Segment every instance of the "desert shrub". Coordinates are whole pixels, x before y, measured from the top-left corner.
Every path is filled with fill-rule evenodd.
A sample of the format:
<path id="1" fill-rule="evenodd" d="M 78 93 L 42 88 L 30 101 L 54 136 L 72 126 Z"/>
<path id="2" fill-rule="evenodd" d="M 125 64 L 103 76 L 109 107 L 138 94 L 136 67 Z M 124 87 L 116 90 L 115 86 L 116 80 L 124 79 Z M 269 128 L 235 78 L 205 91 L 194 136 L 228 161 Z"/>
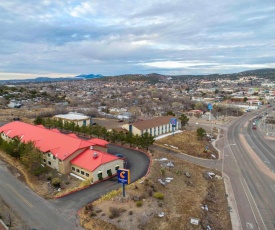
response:
<path id="1" fill-rule="evenodd" d="M 154 198 L 162 200 L 163 198 L 164 200 L 164 194 L 160 193 L 161 192 L 157 192 L 155 193 L 154 194 Z"/>
<path id="2" fill-rule="evenodd" d="M 147 179 L 144 180 L 144 185 L 147 185 L 145 186 L 149 185 L 149 180 Z"/>
<path id="3" fill-rule="evenodd" d="M 152 196 L 153 194 L 153 192 L 150 188 L 149 192 L 149 196 Z"/>
<path id="4" fill-rule="evenodd" d="M 96 216 L 96 213 L 95 212 L 91 212 L 90 215 L 90 217 L 92 217 Z"/>
<path id="5" fill-rule="evenodd" d="M 85 206 L 85 210 L 90 210 L 88 211 L 93 210 L 93 205 L 91 204 L 89 204 Z"/>
<path id="6" fill-rule="evenodd" d="M 164 176 L 165 174 L 165 168 L 161 168 L 160 172 L 161 176 Z"/>
<path id="7" fill-rule="evenodd" d="M 101 211 L 103 210 L 99 209 L 94 212 L 98 213 L 103 212 Z"/>
<path id="8" fill-rule="evenodd" d="M 51 174 L 47 174 L 47 179 L 48 181 L 52 179 L 53 177 L 54 176 L 50 173 Z"/>
<path id="9" fill-rule="evenodd" d="M 53 178 L 51 182 L 53 186 L 58 187 L 60 187 L 61 181 L 61 179 L 56 177 L 57 178 Z"/>
<path id="10" fill-rule="evenodd" d="M 120 216 L 120 213 L 118 208 L 114 207 L 110 207 L 109 210 L 109 218 L 112 219 Z"/>
<path id="11" fill-rule="evenodd" d="M 125 212 L 128 211 L 124 208 L 119 208 L 119 211 L 121 212 Z"/>
<path id="12" fill-rule="evenodd" d="M 129 215 L 133 215 L 133 211 L 131 209 L 128 213 Z"/>
<path id="13" fill-rule="evenodd" d="M 141 202 L 143 201 L 137 201 L 136 204 L 137 207 L 141 207 L 143 203 Z"/>

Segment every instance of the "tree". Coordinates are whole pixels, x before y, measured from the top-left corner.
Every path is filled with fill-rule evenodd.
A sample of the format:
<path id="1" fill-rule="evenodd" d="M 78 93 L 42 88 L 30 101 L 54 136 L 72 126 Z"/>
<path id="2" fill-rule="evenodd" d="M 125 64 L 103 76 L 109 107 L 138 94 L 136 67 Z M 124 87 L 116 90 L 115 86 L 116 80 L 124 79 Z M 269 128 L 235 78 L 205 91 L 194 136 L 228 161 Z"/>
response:
<path id="1" fill-rule="evenodd" d="M 46 168 L 42 166 L 42 156 L 38 150 L 32 145 L 33 147 L 29 149 L 27 153 L 25 154 L 24 155 L 21 160 L 30 173 L 36 176 L 38 176 L 44 172 L 45 172 Z M 31 146 L 30 144 L 29 147 Z"/>
<path id="2" fill-rule="evenodd" d="M 166 114 L 168 117 L 168 115 L 175 116 L 175 115 L 172 111 L 168 111 Z"/>
<path id="3" fill-rule="evenodd" d="M 146 132 L 141 136 L 140 141 L 140 143 L 141 147 L 146 148 L 147 152 L 149 148 L 149 146 L 153 144 L 155 140 L 154 141 L 154 137 L 147 132 Z"/>
<path id="4" fill-rule="evenodd" d="M 244 97 L 244 102 L 247 102 L 248 98 L 246 97 Z"/>
<path id="5" fill-rule="evenodd" d="M 39 116 L 35 118 L 37 119 L 34 120 L 34 124 L 37 125 L 39 125 L 43 123 L 43 121 L 42 117 Z"/>
<path id="6" fill-rule="evenodd" d="M 197 136 L 199 140 L 202 140 L 205 135 L 206 135 L 206 131 L 202 128 L 200 128 L 202 127 L 198 128 L 196 132 L 197 132 Z"/>
<path id="7" fill-rule="evenodd" d="M 181 126 L 182 128 L 188 123 L 189 119 L 185 114 L 182 114 L 179 118 L 179 119 L 181 122 Z"/>

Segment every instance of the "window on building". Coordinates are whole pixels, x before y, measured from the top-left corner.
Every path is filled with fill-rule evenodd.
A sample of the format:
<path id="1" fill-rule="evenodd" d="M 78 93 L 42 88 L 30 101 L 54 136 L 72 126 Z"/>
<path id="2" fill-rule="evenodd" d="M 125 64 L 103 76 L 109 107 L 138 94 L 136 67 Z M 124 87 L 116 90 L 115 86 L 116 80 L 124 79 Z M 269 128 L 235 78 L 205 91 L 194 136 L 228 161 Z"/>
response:
<path id="1" fill-rule="evenodd" d="M 51 165 L 51 163 L 52 162 L 48 161 L 48 164 Z"/>
<path id="2" fill-rule="evenodd" d="M 56 158 L 54 155 L 53 157 L 54 161 Z"/>
<path id="3" fill-rule="evenodd" d="M 76 169 L 76 172 L 79 173 L 81 171 L 78 169 Z"/>
<path id="4" fill-rule="evenodd" d="M 89 173 L 86 173 L 86 177 L 89 177 Z"/>
<path id="5" fill-rule="evenodd" d="M 72 170 L 75 171 L 75 167 L 72 167 Z"/>
<path id="6" fill-rule="evenodd" d="M 84 175 L 84 171 L 81 171 L 81 174 Z"/>
<path id="7" fill-rule="evenodd" d="M 100 170 L 98 174 L 98 179 L 101 180 L 103 179 L 102 172 Z"/>
<path id="8" fill-rule="evenodd" d="M 48 153 L 48 157 L 50 157 L 50 155 L 52 154 Z"/>
<path id="9" fill-rule="evenodd" d="M 109 169 L 107 170 L 107 174 L 109 177 L 112 176 L 112 171 L 113 170 Z"/>
<path id="10" fill-rule="evenodd" d="M 61 162 L 63 161 L 59 159 L 59 162 Z"/>
<path id="11" fill-rule="evenodd" d="M 46 163 L 46 159 L 42 159 L 44 160 L 42 161 Z"/>

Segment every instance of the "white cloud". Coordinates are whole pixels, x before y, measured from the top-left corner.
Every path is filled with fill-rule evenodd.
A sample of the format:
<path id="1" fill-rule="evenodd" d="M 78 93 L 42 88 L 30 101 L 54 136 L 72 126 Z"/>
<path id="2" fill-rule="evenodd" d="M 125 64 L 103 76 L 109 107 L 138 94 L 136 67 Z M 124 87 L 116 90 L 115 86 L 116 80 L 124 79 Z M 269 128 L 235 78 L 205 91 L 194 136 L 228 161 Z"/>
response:
<path id="1" fill-rule="evenodd" d="M 147 73 L 153 71 L 159 71 L 159 73 L 171 74 L 176 72 L 192 74 L 216 72 L 234 72 L 251 68 L 257 68 L 274 67 L 275 53 L 274 37 L 275 21 L 275 9 L 273 1 L 250 0 L 206 1 L 202 0 L 186 1 L 150 0 L 146 1 L 134 0 L 130 1 L 122 0 L 96 0 L 90 1 L 84 0 L 65 0 L 61 1 L 51 0 L 36 1 L 35 5 L 32 0 L 0 1 L 0 21 L 1 25 L 0 48 L 0 72 L 9 73 L 37 74 L 56 73 L 65 74 L 70 73 L 74 74 L 94 72 L 110 75 L 129 73 Z"/>

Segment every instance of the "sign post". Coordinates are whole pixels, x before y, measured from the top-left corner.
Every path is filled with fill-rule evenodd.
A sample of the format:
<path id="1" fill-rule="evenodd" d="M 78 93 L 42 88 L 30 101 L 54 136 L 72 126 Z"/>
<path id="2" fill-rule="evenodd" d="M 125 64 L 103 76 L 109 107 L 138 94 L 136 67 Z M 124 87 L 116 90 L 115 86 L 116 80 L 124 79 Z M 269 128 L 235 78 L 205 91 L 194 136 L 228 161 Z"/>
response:
<path id="1" fill-rule="evenodd" d="M 212 125 L 211 116 L 211 112 L 213 108 L 212 104 L 210 102 L 207 106 L 209 111 L 210 111 L 209 116 L 209 120 L 211 123 L 211 139 L 212 137 Z"/>
<path id="2" fill-rule="evenodd" d="M 125 184 L 130 184 L 130 170 L 126 169 L 118 169 L 117 171 L 118 183 L 121 183 L 122 185 L 123 193 L 123 197 L 125 197 Z"/>
<path id="3" fill-rule="evenodd" d="M 174 128 L 176 127 L 177 123 L 177 118 L 171 118 L 170 121 L 171 126 L 172 124 L 172 130 L 174 136 Z"/>

